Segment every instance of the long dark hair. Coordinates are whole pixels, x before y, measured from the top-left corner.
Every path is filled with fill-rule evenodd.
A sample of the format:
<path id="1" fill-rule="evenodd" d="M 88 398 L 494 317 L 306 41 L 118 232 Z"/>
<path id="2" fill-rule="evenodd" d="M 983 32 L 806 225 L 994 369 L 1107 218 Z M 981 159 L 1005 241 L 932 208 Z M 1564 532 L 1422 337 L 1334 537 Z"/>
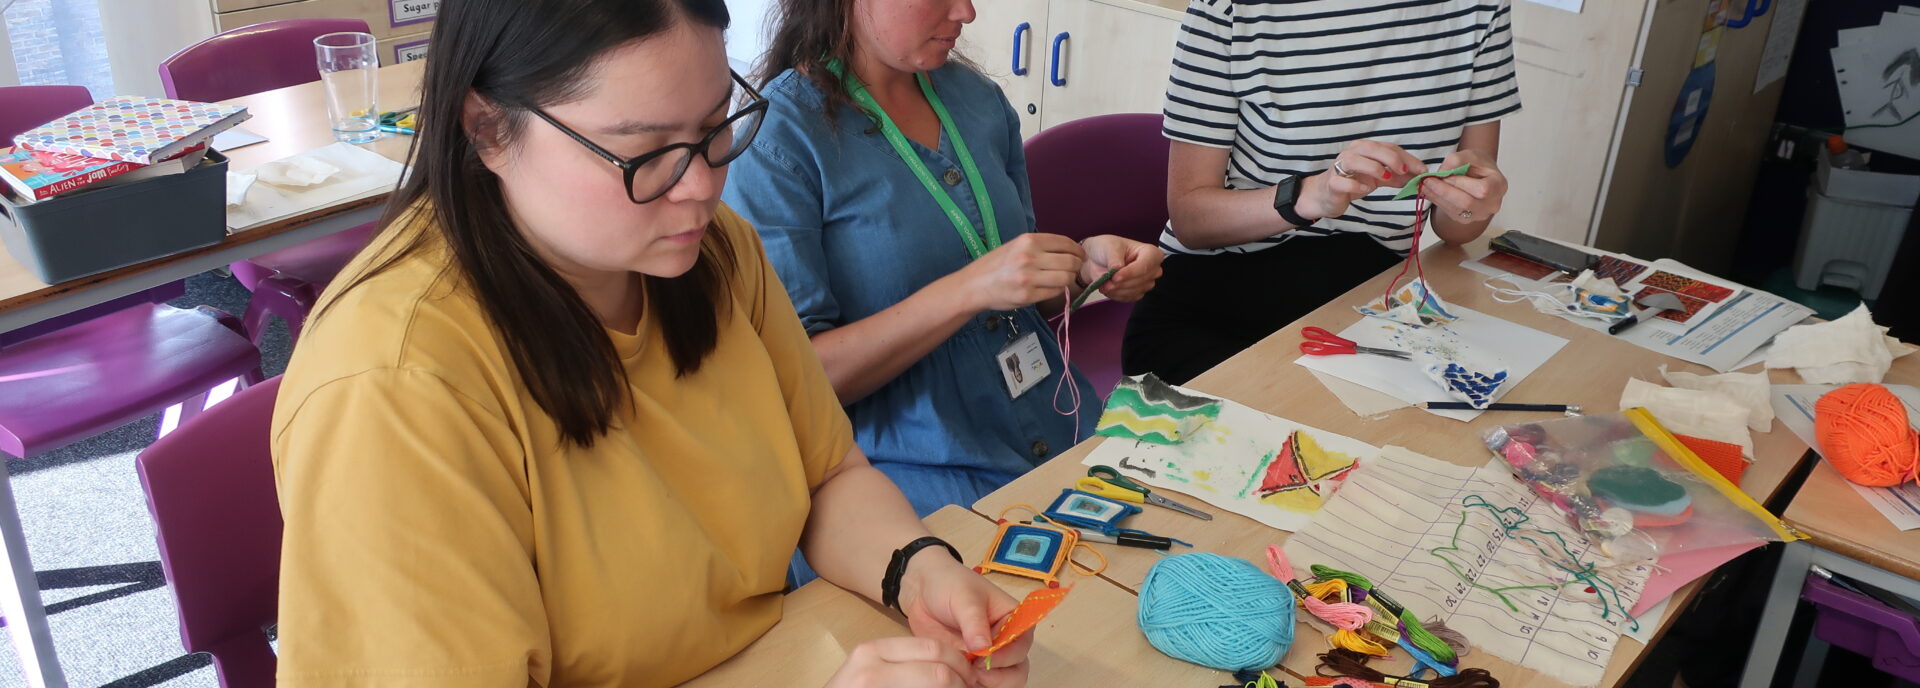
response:
<path id="1" fill-rule="evenodd" d="M 856 107 L 844 82 L 826 69 L 826 64 L 834 60 L 844 60 L 850 56 L 853 48 L 853 30 L 852 11 L 856 0 L 779 0 L 774 19 L 776 30 L 756 74 L 757 85 L 763 88 L 774 78 L 790 68 L 811 80 L 826 96 L 825 114 L 829 122 L 835 119 L 836 104 L 844 104 Z"/>
<path id="2" fill-rule="evenodd" d="M 491 145 L 508 146 L 524 128 L 530 109 L 567 102 L 584 94 L 583 81 L 599 55 L 687 20 L 724 30 L 730 18 L 722 0 L 447 0 L 442 7 L 432 35 L 434 50 L 426 65 L 419 115 L 420 126 L 410 154 L 412 175 L 390 201 L 382 234 L 405 231 L 419 220 L 431 219 L 451 251 L 453 263 L 508 350 L 521 381 L 568 442 L 585 447 L 610 428 L 617 412 L 627 407 L 628 380 L 620 356 L 595 315 L 567 282 L 539 258 L 512 223 L 498 178 L 482 163 L 476 138 L 485 137 Z M 650 316 L 659 320 L 677 375 L 692 374 L 715 348 L 732 262 L 732 251 L 721 231 L 708 231 L 698 262 L 684 275 L 669 279 L 642 276 L 643 297 Z M 343 294 L 422 247 L 427 237 L 416 232 L 342 290 Z M 491 104 L 489 121 L 462 126 L 463 106 L 470 91 Z M 422 200 L 431 205 L 432 218 L 410 217 Z"/>

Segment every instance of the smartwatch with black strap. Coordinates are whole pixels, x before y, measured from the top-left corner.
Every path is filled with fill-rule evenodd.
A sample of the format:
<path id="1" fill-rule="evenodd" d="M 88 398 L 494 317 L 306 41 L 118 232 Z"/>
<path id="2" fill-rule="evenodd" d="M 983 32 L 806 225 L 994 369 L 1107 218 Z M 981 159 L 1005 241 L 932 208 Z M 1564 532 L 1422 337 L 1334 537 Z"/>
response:
<path id="1" fill-rule="evenodd" d="M 1302 176 L 1289 176 L 1274 187 L 1275 191 L 1273 206 L 1276 212 L 1285 220 L 1298 228 L 1304 228 L 1312 225 L 1314 221 L 1300 215 L 1296 209 L 1296 205 L 1302 190 Z"/>
<path id="2" fill-rule="evenodd" d="M 900 587 L 910 559 L 922 549 L 932 546 L 943 547 L 957 560 L 964 564 L 964 560 L 954 547 L 937 537 L 929 536 L 917 539 L 898 549 L 894 552 L 882 580 L 882 601 L 885 606 L 905 614 L 899 603 Z"/>

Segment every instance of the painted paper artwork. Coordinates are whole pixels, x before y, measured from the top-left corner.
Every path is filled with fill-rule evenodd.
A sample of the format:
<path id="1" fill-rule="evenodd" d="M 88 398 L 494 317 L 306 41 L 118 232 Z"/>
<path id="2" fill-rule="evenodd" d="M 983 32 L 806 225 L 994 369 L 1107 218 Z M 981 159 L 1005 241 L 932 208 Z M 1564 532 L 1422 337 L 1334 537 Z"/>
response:
<path id="1" fill-rule="evenodd" d="M 1164 444 L 1177 444 L 1203 425 L 1219 416 L 1222 401 L 1208 396 L 1183 393 L 1151 373 L 1123 379 L 1109 396 L 1106 407 L 1096 424 L 1096 435 Z"/>
<path id="2" fill-rule="evenodd" d="M 1392 396 L 1411 405 L 1434 401 L 1459 400 L 1481 405 L 1496 400 L 1521 383 L 1567 343 L 1565 339 L 1463 307 L 1452 306 L 1449 310 L 1459 319 L 1443 325 L 1418 327 L 1376 318 L 1363 318 L 1336 334 L 1363 346 L 1409 352 L 1411 360 L 1362 355 L 1302 356 L 1294 363 Z M 1466 422 L 1483 411 L 1430 409 L 1425 412 Z"/>
<path id="3" fill-rule="evenodd" d="M 1305 526 L 1345 479 L 1353 467 L 1364 463 L 1378 450 L 1370 444 L 1260 412 L 1229 400 L 1218 400 L 1219 415 L 1171 444 L 1119 437 L 1108 438 L 1082 460 L 1082 464 L 1115 466 L 1126 477 L 1153 487 L 1182 493 L 1281 530 L 1291 531 Z M 1189 390 L 1173 387 L 1179 393 L 1207 398 Z"/>

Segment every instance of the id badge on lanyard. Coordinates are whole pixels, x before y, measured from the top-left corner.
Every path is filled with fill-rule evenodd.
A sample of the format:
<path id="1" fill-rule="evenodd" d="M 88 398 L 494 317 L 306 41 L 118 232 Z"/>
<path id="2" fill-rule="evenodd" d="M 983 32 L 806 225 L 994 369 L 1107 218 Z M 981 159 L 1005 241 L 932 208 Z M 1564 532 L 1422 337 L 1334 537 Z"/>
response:
<path id="1" fill-rule="evenodd" d="M 827 68 L 843 79 L 853 100 L 873 116 L 890 145 L 941 209 L 962 239 L 970 256 L 975 260 L 1001 245 L 1001 238 L 991 198 L 968 146 L 927 76 L 916 73 L 916 80 L 954 149 L 979 208 L 985 227 L 978 232 L 972 222 L 936 179 L 891 118 L 860 82 L 846 74 L 842 63 L 834 60 Z M 1020 333 L 1014 316 L 997 314 L 992 316 L 1008 329 L 1008 343 L 995 358 L 1010 398 L 1018 398 L 1051 375 L 1043 346 L 1036 332 Z"/>
<path id="2" fill-rule="evenodd" d="M 1016 324 L 1016 317 L 1011 315 L 994 315 L 993 318 L 1000 318 L 1008 329 L 1008 343 L 995 357 L 1009 396 L 1016 399 L 1049 377 L 1051 372 L 1041 340 L 1035 332 L 1021 333 Z"/>

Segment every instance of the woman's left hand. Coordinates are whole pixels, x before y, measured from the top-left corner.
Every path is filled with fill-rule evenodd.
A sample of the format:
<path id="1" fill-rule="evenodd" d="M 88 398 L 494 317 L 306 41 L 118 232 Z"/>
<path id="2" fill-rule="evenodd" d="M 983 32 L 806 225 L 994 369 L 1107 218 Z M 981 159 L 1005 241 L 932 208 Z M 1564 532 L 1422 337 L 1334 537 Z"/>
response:
<path id="1" fill-rule="evenodd" d="M 1420 190 L 1424 196 L 1450 220 L 1463 224 L 1479 224 L 1487 222 L 1499 211 L 1509 183 L 1493 161 L 1473 150 L 1459 150 L 1447 156 L 1440 166 L 1441 170 L 1452 169 L 1464 164 L 1471 165 L 1464 175 L 1425 179 Z"/>
<path id="2" fill-rule="evenodd" d="M 1161 266 L 1164 254 L 1158 246 L 1113 235 L 1099 235 L 1082 240 L 1081 245 L 1086 254 L 1079 277 L 1081 284 L 1089 284 L 1117 266 L 1120 270 L 1099 290 L 1112 300 L 1126 302 L 1138 301 L 1153 288 L 1162 271 Z"/>
<path id="3" fill-rule="evenodd" d="M 916 554 L 910 562 L 901 587 L 901 605 L 914 635 L 947 643 L 964 651 L 983 649 L 991 645 L 994 629 L 1018 606 L 1016 601 L 981 575 L 955 560 L 944 549 L 928 548 Z M 990 662 L 991 668 L 980 671 L 978 685 L 984 688 L 1020 688 L 1026 685 L 1028 674 L 1027 656 L 1035 633 L 1030 632 L 977 663 L 976 667 Z"/>

